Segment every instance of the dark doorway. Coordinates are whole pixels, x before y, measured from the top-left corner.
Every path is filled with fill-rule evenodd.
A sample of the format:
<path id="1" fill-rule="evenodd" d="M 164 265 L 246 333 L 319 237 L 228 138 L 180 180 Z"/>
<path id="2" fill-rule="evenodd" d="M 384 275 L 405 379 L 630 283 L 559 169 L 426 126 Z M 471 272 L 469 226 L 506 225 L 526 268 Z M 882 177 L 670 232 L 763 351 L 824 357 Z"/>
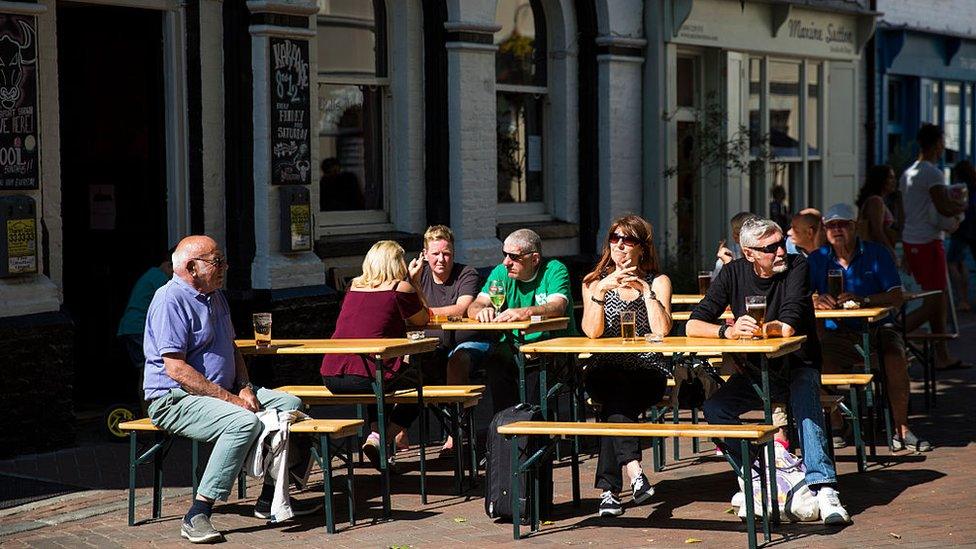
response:
<path id="1" fill-rule="evenodd" d="M 62 198 L 64 305 L 75 323 L 77 338 L 75 349 L 75 401 L 84 409 L 118 401 L 135 402 L 135 375 L 115 339 L 116 330 L 134 282 L 150 267 L 159 265 L 168 250 L 164 114 L 163 13 L 156 11 L 59 3 L 57 17 Z"/>

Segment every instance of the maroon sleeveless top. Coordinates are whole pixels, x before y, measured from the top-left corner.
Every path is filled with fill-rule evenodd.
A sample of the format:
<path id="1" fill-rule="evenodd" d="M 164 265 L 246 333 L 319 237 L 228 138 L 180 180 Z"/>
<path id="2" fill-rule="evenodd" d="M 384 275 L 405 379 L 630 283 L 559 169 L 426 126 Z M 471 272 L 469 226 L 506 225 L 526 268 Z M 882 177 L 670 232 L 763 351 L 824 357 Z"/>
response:
<path id="1" fill-rule="evenodd" d="M 382 338 L 401 338 L 405 336 L 406 328 L 405 319 L 411 317 L 423 308 L 417 293 L 404 293 L 392 289 L 372 292 L 347 291 L 338 317 L 333 339 Z M 368 364 L 361 356 L 352 354 L 326 354 L 323 359 L 320 371 L 322 376 L 355 375 L 365 377 L 373 377 L 374 368 L 372 363 Z M 390 378 L 399 368 L 402 362 L 401 357 L 385 361 L 385 378 Z"/>

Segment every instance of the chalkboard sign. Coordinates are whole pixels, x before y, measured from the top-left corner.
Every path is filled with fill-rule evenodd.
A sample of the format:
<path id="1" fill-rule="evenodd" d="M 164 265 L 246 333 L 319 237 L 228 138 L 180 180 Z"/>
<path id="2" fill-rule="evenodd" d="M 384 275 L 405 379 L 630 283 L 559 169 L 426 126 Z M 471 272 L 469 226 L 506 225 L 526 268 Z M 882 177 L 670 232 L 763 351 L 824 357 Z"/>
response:
<path id="1" fill-rule="evenodd" d="M 31 16 L 0 14 L 0 190 L 25 190 L 38 188 L 37 83 L 37 51 L 36 18 Z"/>
<path id="2" fill-rule="evenodd" d="M 307 41 L 273 37 L 269 39 L 271 68 L 270 73 L 271 183 L 275 185 L 288 184 L 307 185 L 311 183 L 309 65 L 308 61 L 309 45 Z"/>

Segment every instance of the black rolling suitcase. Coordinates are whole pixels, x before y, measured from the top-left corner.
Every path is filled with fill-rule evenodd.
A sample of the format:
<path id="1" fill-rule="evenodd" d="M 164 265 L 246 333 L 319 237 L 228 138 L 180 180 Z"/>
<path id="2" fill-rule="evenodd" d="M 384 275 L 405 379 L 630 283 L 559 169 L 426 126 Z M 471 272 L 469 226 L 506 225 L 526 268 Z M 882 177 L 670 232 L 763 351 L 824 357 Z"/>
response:
<path id="1" fill-rule="evenodd" d="M 489 426 L 487 438 L 487 461 L 485 491 L 485 513 L 492 518 L 512 519 L 512 509 L 510 492 L 511 480 L 511 441 L 496 432 L 499 426 L 519 421 L 543 421 L 540 407 L 521 404 L 501 411 L 495 415 Z M 551 456 L 544 456 L 538 469 L 540 488 L 540 521 L 548 518 L 551 513 L 553 482 Z M 530 493 L 532 484 L 526 481 L 532 478 L 524 473 L 520 478 L 521 523 L 528 523 L 531 503 Z M 542 445 L 543 438 L 519 436 L 518 440 L 519 450 L 523 461 L 535 453 Z"/>

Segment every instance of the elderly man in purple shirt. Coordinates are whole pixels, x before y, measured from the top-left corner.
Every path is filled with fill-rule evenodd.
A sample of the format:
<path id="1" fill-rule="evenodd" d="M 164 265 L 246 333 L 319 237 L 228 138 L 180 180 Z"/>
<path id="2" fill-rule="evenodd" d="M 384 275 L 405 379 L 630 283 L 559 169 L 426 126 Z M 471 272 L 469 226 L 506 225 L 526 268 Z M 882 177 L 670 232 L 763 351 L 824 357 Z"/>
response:
<path id="1" fill-rule="evenodd" d="M 262 425 L 255 413 L 264 408 L 295 410 L 302 406 L 301 400 L 288 394 L 254 386 L 250 383 L 243 358 L 234 345 L 234 332 L 226 299 L 221 291 L 226 265 L 225 259 L 214 240 L 206 236 L 190 236 L 180 242 L 172 256 L 174 277 L 156 291 L 147 313 L 144 346 L 146 360 L 144 387 L 149 416 L 153 424 L 171 433 L 200 441 L 215 442 L 195 499 L 181 524 L 181 535 L 194 543 L 214 542 L 222 537 L 209 520 L 215 499 L 226 500 L 248 452 L 262 431 Z M 274 489 L 273 480 L 267 479 L 253 512 L 257 518 L 270 518 Z M 315 512 L 322 505 L 316 501 L 309 505 L 292 505 L 296 516 Z"/>

